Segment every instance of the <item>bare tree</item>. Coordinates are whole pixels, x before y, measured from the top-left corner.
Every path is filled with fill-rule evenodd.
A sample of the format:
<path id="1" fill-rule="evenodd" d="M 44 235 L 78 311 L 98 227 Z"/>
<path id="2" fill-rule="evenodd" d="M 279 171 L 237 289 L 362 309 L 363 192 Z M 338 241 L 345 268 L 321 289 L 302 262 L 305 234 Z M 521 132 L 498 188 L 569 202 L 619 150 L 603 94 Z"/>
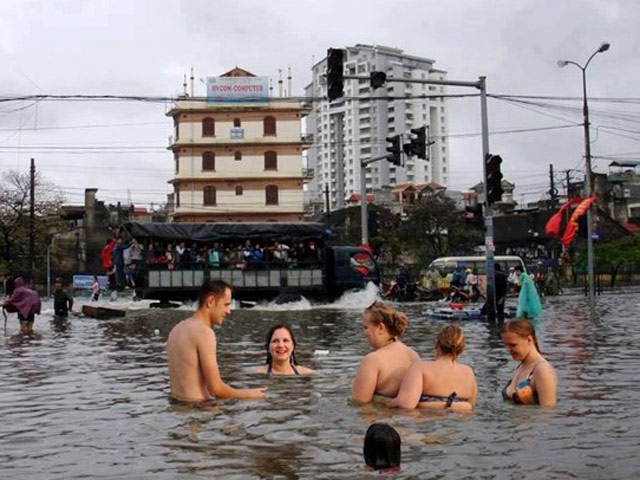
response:
<path id="1" fill-rule="evenodd" d="M 19 271 L 27 270 L 28 260 L 28 244 L 30 208 L 29 202 L 30 196 L 30 174 L 11 171 L 4 174 L 0 182 L 0 272 Z M 34 229 L 36 244 L 36 257 L 42 258 L 48 237 L 53 229 L 60 226 L 59 212 L 64 198 L 59 189 L 36 172 L 35 181 L 35 208 Z"/>

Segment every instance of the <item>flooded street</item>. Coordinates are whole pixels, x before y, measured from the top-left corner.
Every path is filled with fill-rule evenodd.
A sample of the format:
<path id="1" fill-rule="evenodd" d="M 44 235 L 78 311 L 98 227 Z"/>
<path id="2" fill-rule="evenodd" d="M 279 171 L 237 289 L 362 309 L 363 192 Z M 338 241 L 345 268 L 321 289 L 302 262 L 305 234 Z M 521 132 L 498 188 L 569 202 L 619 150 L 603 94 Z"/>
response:
<path id="1" fill-rule="evenodd" d="M 380 418 L 396 427 L 402 435 L 402 469 L 397 478 L 638 478 L 640 467 L 636 458 L 640 442 L 640 424 L 635 407 L 640 404 L 640 390 L 636 378 L 640 365 L 640 322 L 640 294 L 622 294 L 599 297 L 598 318 L 590 321 L 585 298 L 577 295 L 546 299 L 544 318 L 538 326 L 540 347 L 558 373 L 558 406 L 551 410 L 506 404 L 499 394 L 516 366 L 503 347 L 498 331 L 479 321 L 462 322 L 468 345 L 461 361 L 474 367 L 480 394 L 473 416 L 400 413 L 381 406 L 353 407 L 347 402 L 359 360 L 369 350 L 361 329 L 361 311 L 374 298 L 366 291 L 335 305 L 314 308 L 303 302 L 297 310 L 264 308 L 234 311 L 218 331 L 218 358 L 224 380 L 236 387 L 268 386 L 268 401 L 223 401 L 206 411 L 170 404 L 164 345 L 171 327 L 190 313 L 187 308 L 171 311 L 141 309 L 130 311 L 124 319 L 102 321 L 74 316 L 62 323 L 53 321 L 50 301 L 36 320 L 36 337 L 20 337 L 16 317 L 11 315 L 0 348 L 0 401 L 3 425 L 0 429 L 0 478 L 56 479 L 83 478 L 239 478 L 363 478 L 362 442 L 367 425 Z M 264 335 L 271 324 L 285 320 L 295 327 L 298 362 L 319 371 L 313 378 L 264 378 L 251 373 L 264 362 Z M 404 341 L 425 358 L 432 358 L 435 337 L 444 322 L 423 318 L 424 304 L 398 305 L 411 319 Z"/>

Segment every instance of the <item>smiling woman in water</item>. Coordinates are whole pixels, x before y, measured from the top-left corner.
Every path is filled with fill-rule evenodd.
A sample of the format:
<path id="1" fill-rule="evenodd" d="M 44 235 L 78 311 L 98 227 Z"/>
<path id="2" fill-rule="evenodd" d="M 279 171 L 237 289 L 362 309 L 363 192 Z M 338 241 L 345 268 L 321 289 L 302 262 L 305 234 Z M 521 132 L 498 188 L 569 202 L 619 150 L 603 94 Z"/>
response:
<path id="1" fill-rule="evenodd" d="M 270 328 L 266 336 L 265 346 L 266 352 L 266 360 L 265 365 L 257 370 L 257 373 L 262 374 L 278 376 L 295 375 L 310 375 L 316 373 L 312 369 L 298 365 L 295 358 L 295 353 L 296 341 L 291 327 L 285 323 L 275 325 Z"/>
<path id="2" fill-rule="evenodd" d="M 540 351 L 534 327 L 528 319 L 518 319 L 506 323 L 502 330 L 503 343 L 513 359 L 520 362 L 516 368 L 511 379 L 502 391 L 503 399 L 512 401 L 517 404 L 537 404 L 543 406 L 554 406 L 556 402 L 557 380 L 554 368 L 543 356 Z"/>

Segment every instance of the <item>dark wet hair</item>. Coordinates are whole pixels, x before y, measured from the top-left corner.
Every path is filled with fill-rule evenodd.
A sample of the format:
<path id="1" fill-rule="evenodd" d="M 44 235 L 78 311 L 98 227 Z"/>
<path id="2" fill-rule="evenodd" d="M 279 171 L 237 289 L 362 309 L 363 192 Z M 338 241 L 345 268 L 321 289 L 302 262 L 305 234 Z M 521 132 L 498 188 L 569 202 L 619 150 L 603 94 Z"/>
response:
<path id="1" fill-rule="evenodd" d="M 291 328 L 287 323 L 280 323 L 272 326 L 268 331 L 266 337 L 265 345 L 266 353 L 266 365 L 272 365 L 273 359 L 269 349 L 270 343 L 273 336 L 276 330 L 281 329 L 286 329 L 289 333 L 291 337 L 293 345 L 293 350 L 291 354 L 290 361 L 292 365 L 297 365 L 297 362 L 295 358 L 295 352 L 296 342 L 295 337 Z"/>
<path id="2" fill-rule="evenodd" d="M 463 332 L 460 327 L 453 325 L 447 325 L 442 328 L 437 337 L 436 343 L 442 353 L 452 355 L 455 360 L 464 350 L 466 344 Z"/>
<path id="3" fill-rule="evenodd" d="M 536 334 L 535 329 L 533 325 L 529 320 L 525 319 L 516 319 L 505 323 L 502 328 L 502 334 L 509 332 L 517 335 L 523 338 L 530 336 L 533 338 L 535 347 L 538 352 L 541 353 L 538 343 Z"/>
<path id="4" fill-rule="evenodd" d="M 383 322 L 391 336 L 397 337 L 403 334 L 408 324 L 408 319 L 406 315 L 397 311 L 389 305 L 380 301 L 374 301 L 370 306 L 365 309 L 365 313 L 368 313 L 373 324 L 378 325 Z"/>
<path id="5" fill-rule="evenodd" d="M 199 292 L 198 301 L 198 308 L 204 306 L 208 297 L 213 296 L 217 299 L 223 297 L 227 289 L 233 292 L 233 287 L 225 282 L 220 280 L 209 280 L 204 282 Z"/>
<path id="6" fill-rule="evenodd" d="M 389 425 L 384 423 L 373 423 L 367 430 L 364 441 L 363 453 L 366 465 L 376 470 L 391 468 L 400 466 L 401 458 L 401 440 L 399 435 L 395 429 Z"/>

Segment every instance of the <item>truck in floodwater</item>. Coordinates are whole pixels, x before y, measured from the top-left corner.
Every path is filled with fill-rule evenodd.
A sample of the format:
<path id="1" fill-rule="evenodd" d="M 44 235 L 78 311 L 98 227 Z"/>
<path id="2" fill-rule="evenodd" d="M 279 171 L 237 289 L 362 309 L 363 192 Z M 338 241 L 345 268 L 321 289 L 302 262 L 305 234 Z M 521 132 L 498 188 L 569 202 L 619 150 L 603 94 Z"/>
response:
<path id="1" fill-rule="evenodd" d="M 235 298 L 247 300 L 270 300 L 301 295 L 313 300 L 332 300 L 348 290 L 364 288 L 370 281 L 379 284 L 379 269 L 369 248 L 327 245 L 332 233 L 324 224 L 312 222 L 288 223 L 239 223 L 227 222 L 205 223 L 146 223 L 128 222 L 121 229 L 138 244 L 142 254 L 136 265 L 137 288 L 145 298 L 166 302 L 195 299 L 202 282 L 209 280 L 222 280 L 233 285 Z"/>

